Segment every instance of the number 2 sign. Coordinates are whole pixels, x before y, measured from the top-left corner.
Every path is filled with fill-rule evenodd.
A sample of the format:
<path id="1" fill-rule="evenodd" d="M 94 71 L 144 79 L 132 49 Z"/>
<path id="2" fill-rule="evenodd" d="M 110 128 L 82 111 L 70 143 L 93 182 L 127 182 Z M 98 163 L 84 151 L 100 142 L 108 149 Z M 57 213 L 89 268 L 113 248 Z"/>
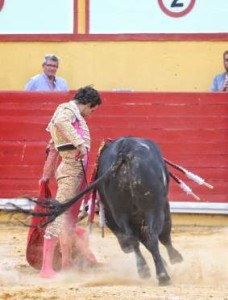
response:
<path id="1" fill-rule="evenodd" d="M 187 14 L 193 9 L 195 2 L 195 0 L 158 0 L 158 3 L 163 12 L 168 16 L 178 18 L 176 17 L 181 17 Z"/>

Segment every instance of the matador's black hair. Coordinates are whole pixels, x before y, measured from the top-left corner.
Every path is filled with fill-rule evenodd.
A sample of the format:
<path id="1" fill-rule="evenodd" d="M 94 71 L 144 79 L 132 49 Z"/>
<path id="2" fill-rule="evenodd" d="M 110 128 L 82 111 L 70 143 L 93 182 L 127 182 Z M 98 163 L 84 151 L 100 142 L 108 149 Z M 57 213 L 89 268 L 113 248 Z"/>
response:
<path id="1" fill-rule="evenodd" d="M 76 92 L 76 93 L 74 97 L 75 101 L 76 99 L 78 103 L 86 105 L 86 104 L 90 104 L 91 109 L 92 108 L 96 106 L 101 104 L 102 102 L 100 95 L 99 95 L 98 91 L 91 86 L 86 86 L 81 88 Z"/>

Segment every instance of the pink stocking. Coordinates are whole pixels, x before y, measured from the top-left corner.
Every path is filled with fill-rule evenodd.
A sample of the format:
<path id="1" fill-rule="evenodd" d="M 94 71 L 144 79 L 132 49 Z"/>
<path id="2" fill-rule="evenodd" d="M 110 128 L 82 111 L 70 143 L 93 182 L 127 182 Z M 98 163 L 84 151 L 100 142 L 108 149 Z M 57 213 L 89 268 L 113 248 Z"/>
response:
<path id="1" fill-rule="evenodd" d="M 56 273 L 53 268 L 53 261 L 54 257 L 55 249 L 58 239 L 55 237 L 51 237 L 50 239 L 44 238 L 43 251 L 43 256 L 42 267 L 40 272 L 40 276 L 44 278 L 51 278 L 55 277 Z"/>
<path id="2" fill-rule="evenodd" d="M 81 227 L 77 226 L 75 230 L 75 244 L 76 250 L 80 259 L 82 260 L 82 263 L 84 263 L 88 266 L 95 266 L 99 265 L 99 264 L 95 256 L 89 247 L 89 243 L 87 233 L 85 229 Z"/>

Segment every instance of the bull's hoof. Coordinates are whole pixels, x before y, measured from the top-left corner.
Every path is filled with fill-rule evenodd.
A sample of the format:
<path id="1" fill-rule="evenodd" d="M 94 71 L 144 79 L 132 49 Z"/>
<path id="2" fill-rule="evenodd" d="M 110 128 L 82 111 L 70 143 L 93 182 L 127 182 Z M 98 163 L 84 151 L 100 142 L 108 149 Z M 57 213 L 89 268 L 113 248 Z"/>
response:
<path id="1" fill-rule="evenodd" d="M 140 277 L 140 278 L 145 279 L 147 279 L 151 277 L 151 274 L 149 269 L 146 265 L 145 267 L 141 268 L 138 269 L 138 273 Z"/>
<path id="2" fill-rule="evenodd" d="M 160 273 L 158 277 L 159 285 L 160 286 L 166 286 L 171 284 L 171 281 L 169 276 L 165 273 L 161 273 L 161 275 Z"/>
<path id="3" fill-rule="evenodd" d="M 171 264 L 179 263 L 183 261 L 183 258 L 181 254 L 180 254 L 176 249 L 174 253 L 172 253 L 172 257 L 170 259 Z"/>

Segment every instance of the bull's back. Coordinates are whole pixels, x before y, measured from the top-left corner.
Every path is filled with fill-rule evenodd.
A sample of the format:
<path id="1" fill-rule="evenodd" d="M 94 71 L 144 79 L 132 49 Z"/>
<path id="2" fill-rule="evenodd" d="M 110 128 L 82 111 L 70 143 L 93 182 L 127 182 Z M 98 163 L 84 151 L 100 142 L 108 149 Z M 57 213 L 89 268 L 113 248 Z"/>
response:
<path id="1" fill-rule="evenodd" d="M 108 145 L 101 154 L 99 164 L 99 171 L 101 176 L 112 164 L 122 159 L 122 163 L 115 173 L 110 175 L 105 182 L 103 187 L 109 195 L 109 197 L 116 198 L 111 201 L 120 201 L 121 203 L 132 202 L 132 198 L 134 197 L 140 201 L 151 201 L 152 196 L 166 196 L 168 191 L 168 186 L 167 173 L 165 166 L 159 147 L 152 141 L 145 139 L 133 137 L 126 137 L 117 140 Z"/>

